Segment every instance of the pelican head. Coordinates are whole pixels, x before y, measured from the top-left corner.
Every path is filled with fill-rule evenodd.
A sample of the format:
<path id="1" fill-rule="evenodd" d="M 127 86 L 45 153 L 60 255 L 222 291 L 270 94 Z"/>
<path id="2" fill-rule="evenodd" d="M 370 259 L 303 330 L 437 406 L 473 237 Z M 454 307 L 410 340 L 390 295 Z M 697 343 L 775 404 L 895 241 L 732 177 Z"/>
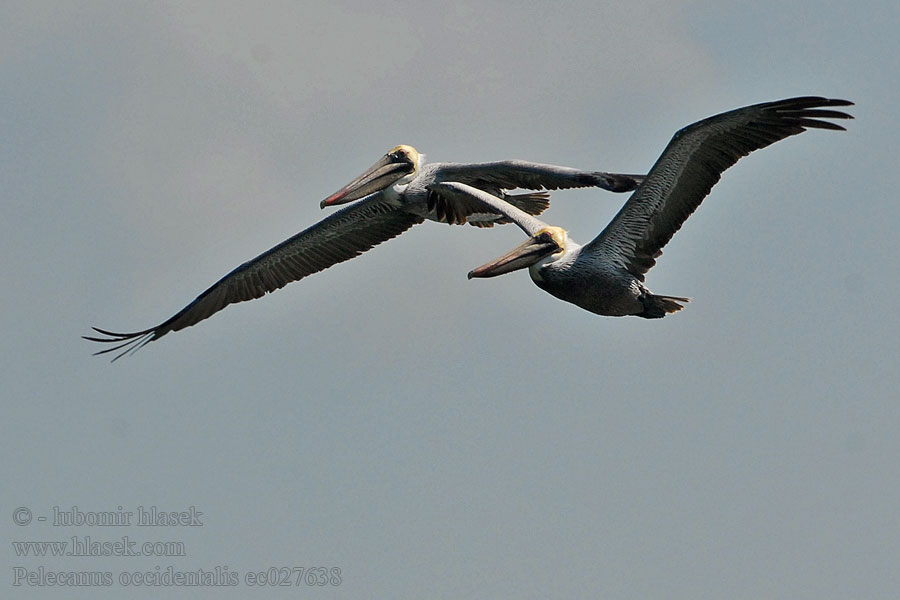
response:
<path id="1" fill-rule="evenodd" d="M 539 266 L 559 259 L 565 254 L 568 237 L 564 229 L 554 226 L 548 226 L 541 229 L 534 234 L 525 242 L 506 254 L 469 272 L 468 278 L 478 277 L 482 278 L 492 277 L 528 267 Z"/>
<path id="2" fill-rule="evenodd" d="M 411 178 L 418 171 L 420 160 L 420 155 L 415 148 L 408 145 L 400 145 L 390 150 L 377 162 L 355 179 L 320 203 L 320 208 L 347 203 L 384 189 L 406 178 Z"/>

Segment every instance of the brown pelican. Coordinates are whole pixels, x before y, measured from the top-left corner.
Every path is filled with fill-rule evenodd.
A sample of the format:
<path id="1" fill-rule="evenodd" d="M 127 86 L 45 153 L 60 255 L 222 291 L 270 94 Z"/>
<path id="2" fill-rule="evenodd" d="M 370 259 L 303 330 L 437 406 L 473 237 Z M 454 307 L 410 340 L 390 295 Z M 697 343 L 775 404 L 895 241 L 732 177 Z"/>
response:
<path id="1" fill-rule="evenodd" d="M 423 163 L 424 155 L 409 145 L 400 145 L 390 150 L 365 172 L 320 203 L 321 208 L 347 203 L 372 194 L 379 194 L 422 218 L 453 224 L 469 223 L 481 227 L 490 227 L 497 223 L 509 223 L 502 215 L 484 212 L 484 207 L 464 196 L 444 196 L 433 184 L 444 182 L 457 182 L 469 185 L 496 196 L 531 214 L 538 214 L 547 208 L 549 195 L 545 192 L 518 194 L 506 194 L 507 190 L 517 189 L 544 190 L 596 187 L 616 192 L 632 191 L 640 182 L 643 176 L 583 171 L 571 168 L 516 160 L 471 164 L 449 163 Z"/>
<path id="2" fill-rule="evenodd" d="M 606 228 L 585 247 L 575 243 L 562 228 L 548 225 L 501 200 L 471 187 L 455 183 L 436 184 L 444 194 L 477 198 L 491 211 L 503 214 L 518 225 L 530 237 L 527 241 L 503 256 L 470 272 L 469 277 L 491 277 L 527 267 L 534 284 L 556 297 L 598 314 L 613 316 L 635 315 L 646 318 L 659 318 L 682 309 L 687 298 L 652 294 L 644 284 L 645 274 L 655 263 L 665 245 L 706 196 L 724 171 L 751 152 L 810 128 L 845 130 L 839 125 L 821 119 L 851 119 L 849 114 L 827 108 L 853 105 L 850 101 L 815 97 L 801 97 L 749 106 L 714 116 L 688 126 L 677 132 L 641 184 Z"/>
<path id="3" fill-rule="evenodd" d="M 470 223 L 483 227 L 509 222 L 504 216 L 488 212 L 481 203 L 455 195 L 447 199 L 439 192 L 429 192 L 427 184 L 457 180 L 470 187 L 500 196 L 528 213 L 539 214 L 548 206 L 548 193 L 505 194 L 505 190 L 517 188 L 539 190 L 596 186 L 614 191 L 630 191 L 642 180 L 641 176 L 594 172 L 521 161 L 510 161 L 474 164 L 435 163 L 421 168 L 421 155 L 411 146 L 397 146 L 367 171 L 321 203 L 321 207 L 359 200 L 231 271 L 176 314 L 157 326 L 131 333 L 119 333 L 93 327 L 103 337 L 82 336 L 91 341 L 116 344 L 95 354 L 120 351 L 113 360 L 167 334 L 196 324 L 231 304 L 261 297 L 292 282 L 352 258 L 428 219 L 454 224 Z"/>

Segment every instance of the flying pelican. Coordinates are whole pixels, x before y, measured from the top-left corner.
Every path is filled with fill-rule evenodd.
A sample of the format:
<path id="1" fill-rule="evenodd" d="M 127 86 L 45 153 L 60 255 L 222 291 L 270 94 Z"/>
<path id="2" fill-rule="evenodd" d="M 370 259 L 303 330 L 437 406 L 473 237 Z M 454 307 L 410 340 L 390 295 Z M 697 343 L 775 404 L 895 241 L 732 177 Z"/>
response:
<path id="1" fill-rule="evenodd" d="M 446 196 L 431 185 L 443 182 L 457 182 L 469 185 L 496 196 L 531 214 L 538 214 L 547 208 L 549 195 L 543 191 L 521 194 L 506 194 L 507 190 L 517 189 L 544 190 L 597 187 L 615 192 L 632 191 L 642 180 L 644 176 L 582 171 L 571 168 L 516 160 L 482 163 L 423 163 L 424 156 L 411 146 L 401 145 L 390 150 L 366 171 L 320 203 L 321 208 L 347 203 L 372 194 L 380 194 L 385 198 L 402 205 L 405 210 L 426 219 L 452 224 L 468 223 L 481 227 L 490 227 L 497 223 L 509 223 L 502 215 L 486 212 L 481 204 L 459 195 Z"/>
<path id="2" fill-rule="evenodd" d="M 539 214 L 548 206 L 549 195 L 544 191 L 522 194 L 505 194 L 515 188 L 539 190 L 596 186 L 613 191 L 630 191 L 640 183 L 642 176 L 586 171 L 522 161 L 509 161 L 473 164 L 437 163 L 421 168 L 422 156 L 413 147 L 402 145 L 393 149 L 368 170 L 322 202 L 322 207 L 358 200 L 231 271 L 172 317 L 157 326 L 131 333 L 119 333 L 93 327 L 103 337 L 82 336 L 89 341 L 116 344 L 95 354 L 120 351 L 113 361 L 167 334 L 196 324 L 231 304 L 259 298 L 292 282 L 352 258 L 428 219 L 453 224 L 469 223 L 483 227 L 509 222 L 505 216 L 488 212 L 480 202 L 454 195 L 447 198 L 426 188 L 429 184 L 456 180 L 476 189 L 496 194 L 528 213 Z"/>
<path id="3" fill-rule="evenodd" d="M 503 256 L 471 271 L 467 277 L 492 277 L 527 267 L 534 284 L 558 298 L 600 315 L 617 316 L 635 315 L 645 318 L 659 318 L 682 309 L 688 298 L 653 294 L 644 284 L 645 274 L 655 263 L 665 245 L 708 194 L 723 172 L 749 153 L 810 128 L 844 130 L 842 126 L 821 119 L 851 119 L 849 114 L 827 108 L 853 105 L 850 101 L 817 97 L 800 97 L 754 105 L 719 114 L 685 127 L 676 133 L 641 184 L 605 229 L 587 245 L 581 246 L 568 237 L 566 230 L 546 224 L 511 205 L 472 187 L 453 182 L 436 184 L 443 194 L 478 199 L 491 211 L 503 214 L 518 225 L 530 239 Z"/>

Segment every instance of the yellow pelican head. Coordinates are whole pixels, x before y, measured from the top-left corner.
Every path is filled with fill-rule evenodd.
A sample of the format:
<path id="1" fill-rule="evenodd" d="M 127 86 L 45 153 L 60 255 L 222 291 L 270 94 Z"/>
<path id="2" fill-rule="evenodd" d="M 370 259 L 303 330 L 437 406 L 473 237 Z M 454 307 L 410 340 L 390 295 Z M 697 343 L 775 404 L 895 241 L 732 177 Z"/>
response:
<path id="1" fill-rule="evenodd" d="M 413 178 L 418 171 L 420 164 L 421 156 L 416 149 L 408 145 L 399 145 L 389 151 L 377 162 L 362 174 L 320 203 L 321 208 L 350 202 L 384 189 L 403 180 Z"/>
<path id="2" fill-rule="evenodd" d="M 520 269 L 558 260 L 565 254 L 568 237 L 566 231 L 562 227 L 548 226 L 541 229 L 534 234 L 525 242 L 504 255 L 469 272 L 467 278 L 481 277 L 479 278 L 492 277 Z"/>

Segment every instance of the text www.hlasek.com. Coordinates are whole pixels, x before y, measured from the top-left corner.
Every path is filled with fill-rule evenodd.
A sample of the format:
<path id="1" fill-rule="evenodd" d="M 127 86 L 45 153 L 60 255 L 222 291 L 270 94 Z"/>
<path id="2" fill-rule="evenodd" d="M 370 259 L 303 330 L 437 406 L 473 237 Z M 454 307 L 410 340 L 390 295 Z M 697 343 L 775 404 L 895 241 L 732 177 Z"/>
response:
<path id="1" fill-rule="evenodd" d="M 183 541 L 148 541 L 140 543 L 126 535 L 114 541 L 103 541 L 94 539 L 89 536 L 72 536 L 68 541 L 12 541 L 13 550 L 17 557 L 84 557 L 131 556 L 138 557 L 143 556 L 176 557 L 186 556 L 185 545 Z"/>

